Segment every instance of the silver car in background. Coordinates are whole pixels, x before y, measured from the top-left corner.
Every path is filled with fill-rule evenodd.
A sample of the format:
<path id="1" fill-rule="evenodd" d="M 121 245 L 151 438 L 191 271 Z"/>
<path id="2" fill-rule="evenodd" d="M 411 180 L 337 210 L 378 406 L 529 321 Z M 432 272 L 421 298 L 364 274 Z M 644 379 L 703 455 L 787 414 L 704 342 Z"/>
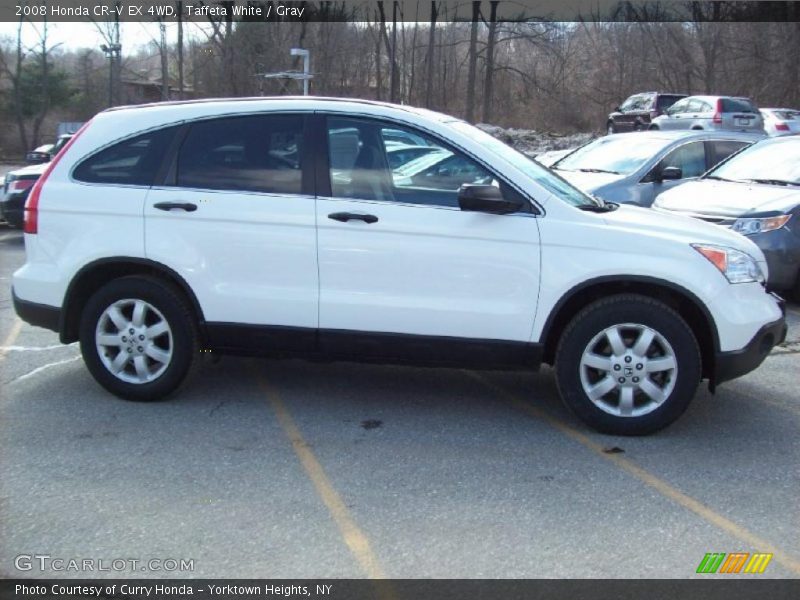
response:
<path id="1" fill-rule="evenodd" d="M 721 96 L 691 96 L 680 100 L 667 109 L 664 114 L 652 120 L 649 130 L 693 130 L 738 131 L 757 133 L 764 133 L 764 121 L 757 108 L 750 99 L 741 97 Z"/>
<path id="2" fill-rule="evenodd" d="M 773 137 L 778 136 L 800 134 L 800 110 L 781 108 L 761 108 L 760 112 L 764 120 L 764 127 L 766 134 Z"/>
<path id="3" fill-rule="evenodd" d="M 765 136 L 730 132 L 672 132 L 648 131 L 636 134 L 630 133 L 609 135 L 590 142 L 557 161 L 551 167 L 562 177 L 580 189 L 610 202 L 630 204 L 649 207 L 658 195 L 700 175 L 734 153 Z"/>

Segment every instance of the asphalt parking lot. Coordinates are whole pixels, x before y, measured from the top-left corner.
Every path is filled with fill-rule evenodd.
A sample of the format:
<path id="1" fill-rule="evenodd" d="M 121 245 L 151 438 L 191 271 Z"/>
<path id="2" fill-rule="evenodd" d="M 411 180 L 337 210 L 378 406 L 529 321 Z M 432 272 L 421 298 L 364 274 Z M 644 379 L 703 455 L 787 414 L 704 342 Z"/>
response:
<path id="1" fill-rule="evenodd" d="M 535 373 L 482 373 L 457 370 L 239 359 L 204 360 L 198 373 L 175 400 L 155 404 L 128 403 L 110 396 L 93 381 L 83 365 L 76 345 L 59 346 L 56 334 L 21 323 L 14 314 L 10 294 L 10 275 L 25 259 L 21 233 L 0 227 L 0 577 L 82 576 L 305 577 L 634 577 L 691 578 L 706 552 L 766 552 L 775 554 L 764 574 L 740 577 L 800 577 L 800 307 L 789 306 L 790 338 L 759 370 L 710 394 L 703 385 L 687 414 L 669 429 L 648 438 L 616 438 L 590 432 L 561 406 L 550 369 Z M 19 554 L 67 558 L 193 560 L 193 571 L 56 572 L 37 568 L 19 572 L 14 565 Z"/>

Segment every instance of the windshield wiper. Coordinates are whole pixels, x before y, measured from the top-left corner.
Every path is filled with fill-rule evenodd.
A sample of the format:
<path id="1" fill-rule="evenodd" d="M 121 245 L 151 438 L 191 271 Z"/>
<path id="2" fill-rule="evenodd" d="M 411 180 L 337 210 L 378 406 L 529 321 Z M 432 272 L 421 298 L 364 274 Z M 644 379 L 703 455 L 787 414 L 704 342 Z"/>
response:
<path id="1" fill-rule="evenodd" d="M 577 170 L 583 172 L 596 173 L 619 174 L 621 174 L 620 173 L 616 171 L 596 168 L 580 168 Z"/>
<path id="2" fill-rule="evenodd" d="M 777 179 L 759 178 L 755 178 L 751 179 L 748 179 L 745 181 L 763 184 L 773 185 L 790 186 L 800 186 L 800 183 L 792 181 L 786 180 Z"/>
<path id="3" fill-rule="evenodd" d="M 715 180 L 733 182 L 735 181 L 733 180 L 722 177 L 714 175 L 708 175 L 704 177 L 702 178 L 704 179 Z"/>

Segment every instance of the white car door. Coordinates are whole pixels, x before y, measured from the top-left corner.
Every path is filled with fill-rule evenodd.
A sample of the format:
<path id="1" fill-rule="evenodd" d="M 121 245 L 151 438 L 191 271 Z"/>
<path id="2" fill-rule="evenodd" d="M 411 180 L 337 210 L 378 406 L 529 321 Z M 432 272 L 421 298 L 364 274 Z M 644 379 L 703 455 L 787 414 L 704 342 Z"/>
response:
<path id="1" fill-rule="evenodd" d="M 322 158 L 326 177 L 318 183 L 317 217 L 320 284 L 320 338 L 323 350 L 385 356 L 405 349 L 419 358 L 428 351 L 445 360 L 449 341 L 486 350 L 496 341 L 496 359 L 516 343 L 520 349 L 530 340 L 539 287 L 539 235 L 537 219 L 533 211 L 502 215 L 461 211 L 458 204 L 458 190 L 462 184 L 500 184 L 504 194 L 516 193 L 485 167 L 454 148 L 422 132 L 384 121 L 328 115 L 325 130 L 331 155 Z M 386 160 L 387 130 L 404 130 L 424 140 L 433 150 L 390 171 Z"/>
<path id="2" fill-rule="evenodd" d="M 313 168 L 306 159 L 303 137 L 306 117 L 299 114 L 271 114 L 220 118 L 195 122 L 187 126 L 169 171 L 164 176 L 165 183 L 150 190 L 145 203 L 145 245 L 147 258 L 162 263 L 180 275 L 194 291 L 207 323 L 212 343 L 217 346 L 238 345 L 261 347 L 270 344 L 270 336 L 285 333 L 287 327 L 306 329 L 308 336 L 291 336 L 295 343 L 313 345 L 318 323 L 318 286 Z"/>

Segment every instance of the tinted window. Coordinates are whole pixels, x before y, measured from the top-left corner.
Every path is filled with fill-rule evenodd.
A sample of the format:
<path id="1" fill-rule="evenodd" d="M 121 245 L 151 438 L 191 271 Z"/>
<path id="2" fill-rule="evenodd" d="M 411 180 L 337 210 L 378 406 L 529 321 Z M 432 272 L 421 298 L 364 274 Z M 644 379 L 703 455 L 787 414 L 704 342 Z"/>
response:
<path id="1" fill-rule="evenodd" d="M 709 164 L 711 168 L 726 158 L 749 144 L 748 142 L 728 140 L 719 140 L 717 141 L 707 142 L 709 151 Z"/>
<path id="2" fill-rule="evenodd" d="M 257 115 L 253 116 L 227 118 L 201 122 L 192 125 L 179 153 L 176 182 L 179 187 L 273 193 L 302 194 L 302 153 L 303 117 L 295 115 Z"/>
<path id="3" fill-rule="evenodd" d="M 732 98 L 721 98 L 722 106 L 722 112 L 725 113 L 738 112 L 749 113 L 753 113 L 757 112 L 755 108 L 749 100 Z"/>
<path id="4" fill-rule="evenodd" d="M 659 111 L 663 111 L 671 106 L 683 97 L 679 96 L 673 95 L 659 95 L 657 101 L 657 108 Z"/>
<path id="5" fill-rule="evenodd" d="M 155 177 L 177 128 L 172 127 L 148 133 L 123 141 L 103 150 L 84 161 L 75 170 L 73 174 L 75 180 L 92 183 L 122 184 L 131 185 L 153 185 Z"/>
<path id="6" fill-rule="evenodd" d="M 490 173 L 473 160 L 421 133 L 364 119 L 328 118 L 328 131 L 332 196 L 338 197 L 458 207 L 458 191 L 462 184 L 499 184 Z M 400 137 L 424 143 L 423 152 L 413 158 L 393 166 L 393 144 Z"/>
<path id="7" fill-rule="evenodd" d="M 697 177 L 701 175 L 706 171 L 705 160 L 705 150 L 703 142 L 692 142 L 679 147 L 668 154 L 661 162 L 662 168 L 672 166 L 681 168 L 683 178 Z"/>

